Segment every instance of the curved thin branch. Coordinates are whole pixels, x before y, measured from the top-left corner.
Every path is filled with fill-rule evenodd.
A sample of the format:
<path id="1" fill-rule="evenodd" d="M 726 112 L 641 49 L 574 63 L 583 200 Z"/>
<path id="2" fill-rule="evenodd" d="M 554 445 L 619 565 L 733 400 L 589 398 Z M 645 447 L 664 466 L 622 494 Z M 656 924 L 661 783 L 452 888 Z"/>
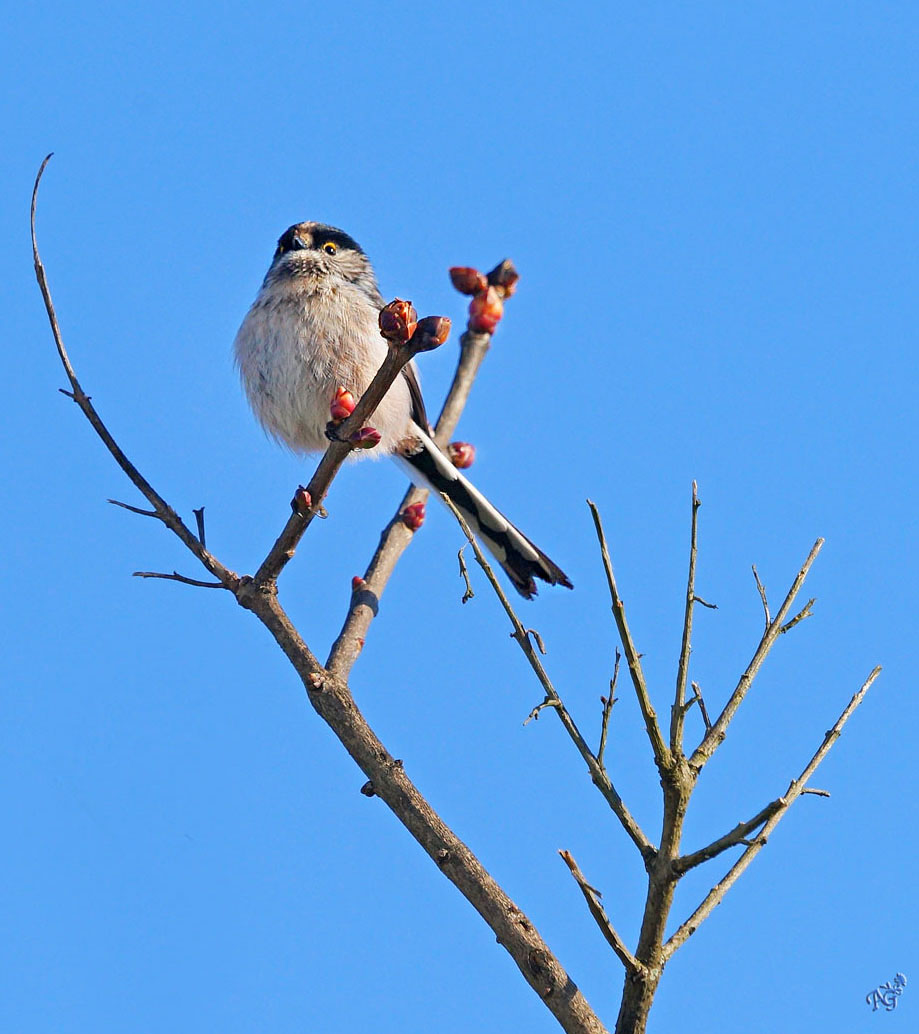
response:
<path id="1" fill-rule="evenodd" d="M 48 154 L 42 162 L 34 182 L 30 212 L 30 221 L 34 268 L 59 356 L 72 388 L 72 397 L 117 463 L 153 507 L 155 515 L 174 533 L 212 575 L 233 592 L 239 585 L 239 576 L 221 563 L 206 549 L 173 510 L 140 473 L 113 438 L 79 383 L 65 346 L 50 292 L 45 269 L 39 254 L 36 230 L 36 210 L 38 190 L 43 174 L 52 155 Z M 141 511 L 118 503 L 126 508 Z"/>

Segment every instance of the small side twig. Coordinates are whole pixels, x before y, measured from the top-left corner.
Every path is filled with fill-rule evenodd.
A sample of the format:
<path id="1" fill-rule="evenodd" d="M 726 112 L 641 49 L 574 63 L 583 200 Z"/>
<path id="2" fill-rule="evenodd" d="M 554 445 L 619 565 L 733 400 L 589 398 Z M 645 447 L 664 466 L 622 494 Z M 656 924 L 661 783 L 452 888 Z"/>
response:
<path id="1" fill-rule="evenodd" d="M 810 598 L 802 610 L 791 619 L 780 627 L 779 634 L 784 634 L 788 632 L 800 622 L 811 616 L 812 616 L 813 608 L 817 598 Z"/>
<path id="2" fill-rule="evenodd" d="M 710 730 L 712 726 L 702 694 L 698 683 L 692 680 L 691 686 L 695 699 L 700 709 L 706 729 Z"/>
<path id="3" fill-rule="evenodd" d="M 114 499 L 108 499 L 107 502 L 118 507 L 123 508 L 133 513 L 158 519 L 162 519 L 160 514 L 157 511 L 140 508 Z"/>
<path id="4" fill-rule="evenodd" d="M 525 634 L 533 638 L 540 653 L 545 656 L 547 652 L 543 641 L 538 631 L 532 628 L 526 628 Z"/>
<path id="5" fill-rule="evenodd" d="M 545 708 L 550 707 L 558 708 L 561 704 L 561 701 L 547 696 L 542 702 L 534 707 L 522 724 L 527 725 L 530 721 L 537 720 L 541 711 Z"/>
<path id="6" fill-rule="evenodd" d="M 202 546 L 206 548 L 206 541 L 204 515 L 205 506 L 199 508 L 192 511 L 195 516 L 198 534 L 198 538 Z"/>
<path id="7" fill-rule="evenodd" d="M 465 591 L 461 599 L 461 603 L 465 604 L 475 596 L 471 583 L 466 563 L 463 555 L 466 547 L 465 545 L 458 550 L 459 571 L 465 582 Z"/>
<path id="8" fill-rule="evenodd" d="M 621 655 L 617 647 L 615 651 L 614 672 L 610 682 L 609 695 L 604 699 L 601 723 L 601 732 L 599 746 L 597 754 L 597 761 L 600 768 L 605 770 L 604 759 L 608 730 L 608 726 L 612 708 L 615 701 L 615 690 L 617 685 Z"/>
<path id="9" fill-rule="evenodd" d="M 205 588 L 225 589 L 229 589 L 229 587 L 220 582 L 203 581 L 184 576 L 179 574 L 175 571 L 171 574 L 167 573 L 143 571 L 136 571 L 131 574 L 135 577 L 149 579 L 159 579 L 175 581 L 188 585 Z"/>
<path id="10" fill-rule="evenodd" d="M 611 923 L 600 901 L 600 892 L 589 884 L 569 851 L 560 849 L 559 853 L 578 885 L 584 897 L 590 912 L 606 940 L 630 974 L 638 973 L 644 968 L 629 950 Z"/>
<path id="11" fill-rule="evenodd" d="M 752 569 L 758 592 L 760 596 L 764 612 L 765 622 L 765 626 L 767 630 L 771 623 L 771 617 L 765 587 L 761 581 L 755 564 L 753 564 Z"/>

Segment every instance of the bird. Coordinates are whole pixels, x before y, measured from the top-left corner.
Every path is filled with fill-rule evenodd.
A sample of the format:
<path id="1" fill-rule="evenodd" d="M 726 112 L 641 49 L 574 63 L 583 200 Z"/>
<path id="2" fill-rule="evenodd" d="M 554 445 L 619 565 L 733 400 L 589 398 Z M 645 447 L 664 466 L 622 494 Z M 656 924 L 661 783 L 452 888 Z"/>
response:
<path id="1" fill-rule="evenodd" d="M 243 386 L 254 414 L 269 435 L 298 453 L 323 452 L 328 446 L 330 404 L 342 386 L 359 399 L 382 364 L 389 346 L 380 334 L 378 319 L 384 302 L 371 261 L 355 239 L 339 228 L 310 221 L 293 224 L 280 237 L 266 276 L 234 339 L 233 351 Z M 404 368 L 378 406 L 371 421 L 381 438 L 374 450 L 355 450 L 354 457 L 389 455 L 397 461 L 415 483 L 446 495 L 499 563 L 518 592 L 528 600 L 537 593 L 536 579 L 572 589 L 568 576 L 464 477 L 432 439 L 414 359 Z"/>

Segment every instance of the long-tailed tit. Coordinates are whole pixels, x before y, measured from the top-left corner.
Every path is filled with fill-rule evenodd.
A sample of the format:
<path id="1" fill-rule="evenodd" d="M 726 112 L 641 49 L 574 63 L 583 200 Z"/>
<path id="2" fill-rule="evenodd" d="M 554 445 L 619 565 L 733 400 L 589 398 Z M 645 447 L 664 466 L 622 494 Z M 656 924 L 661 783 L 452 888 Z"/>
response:
<path id="1" fill-rule="evenodd" d="M 331 402 L 341 385 L 358 397 L 365 391 L 385 358 L 388 345 L 379 334 L 378 317 L 383 304 L 372 265 L 360 246 L 345 232 L 313 221 L 293 225 L 282 235 L 262 287 L 236 335 L 234 349 L 245 390 L 257 418 L 270 434 L 298 452 L 322 451 L 329 445 L 326 434 Z M 373 455 L 391 455 L 404 466 L 412 480 L 448 496 L 503 568 L 518 591 L 528 599 L 537 592 L 534 577 L 571 588 L 567 575 L 497 510 L 455 467 L 431 439 L 414 361 L 403 370 L 378 407 L 371 421 L 382 438 Z M 357 450 L 354 457 L 368 456 L 368 451 Z"/>

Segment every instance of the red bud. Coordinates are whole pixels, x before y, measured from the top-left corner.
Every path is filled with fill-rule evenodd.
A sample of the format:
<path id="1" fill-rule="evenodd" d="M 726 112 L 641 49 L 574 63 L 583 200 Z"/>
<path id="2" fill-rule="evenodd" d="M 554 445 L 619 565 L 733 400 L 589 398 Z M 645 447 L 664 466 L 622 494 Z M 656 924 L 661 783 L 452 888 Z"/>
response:
<path id="1" fill-rule="evenodd" d="M 365 579 L 361 576 L 355 575 L 352 579 L 352 593 L 357 592 L 365 587 L 366 583 Z"/>
<path id="2" fill-rule="evenodd" d="M 447 340 L 451 327 L 451 319 L 441 316 L 429 316 L 418 321 L 416 329 L 412 337 L 412 347 L 416 352 L 432 350 L 440 346 Z"/>
<path id="3" fill-rule="evenodd" d="M 384 306 L 379 315 L 379 325 L 382 336 L 392 342 L 406 342 L 415 332 L 417 321 L 417 312 L 409 301 L 397 299 Z"/>
<path id="4" fill-rule="evenodd" d="M 466 442 L 457 441 L 449 444 L 447 451 L 449 457 L 453 465 L 459 469 L 467 469 L 472 466 L 475 460 L 476 452 L 474 445 Z"/>
<path id="5" fill-rule="evenodd" d="M 407 506 L 402 512 L 402 520 L 406 527 L 413 532 L 418 530 L 423 524 L 425 519 L 425 502 L 419 502 Z"/>
<path id="6" fill-rule="evenodd" d="M 493 333 L 503 314 L 503 303 L 497 288 L 490 286 L 485 293 L 476 295 L 472 300 L 469 307 L 469 329 L 475 332 Z"/>
<path id="7" fill-rule="evenodd" d="M 343 387 L 339 387 L 336 392 L 335 396 L 330 404 L 330 412 L 332 420 L 340 422 L 346 419 L 354 410 L 356 403 L 353 394 Z"/>
<path id="8" fill-rule="evenodd" d="M 381 442 L 381 435 L 377 430 L 371 427 L 364 427 L 350 435 L 349 441 L 355 449 L 371 449 L 376 447 Z"/>
<path id="9" fill-rule="evenodd" d="M 301 484 L 297 489 L 291 501 L 291 507 L 294 512 L 302 517 L 306 517 L 312 504 L 311 495 Z"/>
<path id="10" fill-rule="evenodd" d="M 489 280 L 476 269 L 471 267 L 451 267 L 449 273 L 453 285 L 461 294 L 474 295 L 483 292 L 487 289 Z"/>
<path id="11" fill-rule="evenodd" d="M 495 287 L 502 298 L 510 297 L 515 291 L 519 276 L 513 264 L 509 259 L 505 259 L 486 275 L 488 284 Z"/>

